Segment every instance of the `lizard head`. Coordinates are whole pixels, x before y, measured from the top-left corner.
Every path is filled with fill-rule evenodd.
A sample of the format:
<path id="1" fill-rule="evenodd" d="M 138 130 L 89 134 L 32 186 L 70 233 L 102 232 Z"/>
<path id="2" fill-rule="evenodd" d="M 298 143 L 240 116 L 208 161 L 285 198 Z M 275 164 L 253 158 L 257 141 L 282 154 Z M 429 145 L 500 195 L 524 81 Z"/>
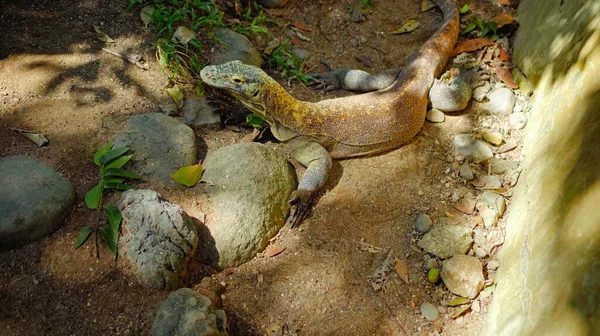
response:
<path id="1" fill-rule="evenodd" d="M 205 66 L 200 73 L 203 82 L 214 87 L 224 89 L 230 93 L 244 104 L 253 112 L 263 116 L 267 113 L 261 95 L 268 87 L 272 87 L 273 83 L 278 86 L 278 83 L 269 76 L 261 69 L 252 65 L 248 65 L 236 60 L 219 65 Z"/>

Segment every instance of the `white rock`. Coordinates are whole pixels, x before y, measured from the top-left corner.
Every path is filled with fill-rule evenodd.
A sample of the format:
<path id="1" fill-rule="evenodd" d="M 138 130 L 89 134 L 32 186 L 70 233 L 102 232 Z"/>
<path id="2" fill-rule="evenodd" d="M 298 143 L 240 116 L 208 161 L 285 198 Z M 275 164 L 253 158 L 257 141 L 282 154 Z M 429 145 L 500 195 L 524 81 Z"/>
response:
<path id="1" fill-rule="evenodd" d="M 527 122 L 527 116 L 522 112 L 516 112 L 512 114 L 511 114 L 509 118 L 509 121 L 512 128 L 516 129 L 520 129 L 524 128 Z"/>
<path id="2" fill-rule="evenodd" d="M 479 105 L 479 108 L 483 111 L 491 114 L 500 115 L 504 114 L 507 115 L 512 113 L 516 98 L 514 93 L 511 89 L 503 87 L 494 89 L 488 96 L 489 102 Z"/>
<path id="3" fill-rule="evenodd" d="M 456 255 L 451 258 L 443 262 L 443 268 L 441 274 L 442 279 L 448 289 L 455 294 L 467 298 L 475 298 L 482 288 L 485 280 L 483 274 L 483 267 L 480 260 L 474 257 L 462 255 Z"/>
<path id="4" fill-rule="evenodd" d="M 431 109 L 426 112 L 426 119 L 431 122 L 435 123 L 439 123 L 444 122 L 445 118 L 445 114 L 441 111 L 437 109 Z"/>
<path id="5" fill-rule="evenodd" d="M 502 134 L 498 132 L 488 132 L 490 133 L 486 133 L 483 135 L 483 139 L 487 142 L 492 144 L 496 146 L 498 146 L 502 144 L 503 140 Z"/>

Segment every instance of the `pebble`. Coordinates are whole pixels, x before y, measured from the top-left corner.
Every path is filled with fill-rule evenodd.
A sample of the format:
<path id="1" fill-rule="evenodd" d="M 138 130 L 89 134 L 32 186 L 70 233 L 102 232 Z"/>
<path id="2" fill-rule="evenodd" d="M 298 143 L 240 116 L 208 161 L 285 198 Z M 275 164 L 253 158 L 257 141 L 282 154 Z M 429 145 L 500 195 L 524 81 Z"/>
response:
<path id="1" fill-rule="evenodd" d="M 478 245 L 474 245 L 473 250 L 476 256 L 481 259 L 487 256 L 487 252 L 482 248 Z"/>
<path id="2" fill-rule="evenodd" d="M 196 97 L 190 97 L 185 99 L 183 107 L 182 118 L 183 123 L 189 126 L 194 126 L 207 127 L 208 129 L 219 130 L 221 127 L 221 116 L 208 104 L 204 98 Z"/>
<path id="3" fill-rule="evenodd" d="M 481 261 L 474 257 L 462 255 L 456 255 L 451 258 L 443 262 L 443 266 L 441 274 L 442 279 L 449 291 L 457 295 L 467 298 L 475 298 L 479 292 L 483 287 L 484 282 L 483 267 Z"/>
<path id="4" fill-rule="evenodd" d="M 502 183 L 499 177 L 495 175 L 486 175 L 488 176 L 483 176 L 478 179 L 474 184 L 480 189 L 498 189 L 502 187 Z"/>
<path id="5" fill-rule="evenodd" d="M 424 317 L 429 321 L 434 321 L 438 318 L 439 314 L 439 312 L 436 307 L 432 304 L 428 302 L 424 302 L 420 307 L 420 310 Z"/>
<path id="6" fill-rule="evenodd" d="M 495 260 L 489 260 L 487 264 L 487 269 L 490 270 L 497 270 L 500 265 L 499 261 Z"/>
<path id="7" fill-rule="evenodd" d="M 474 232 L 474 236 L 473 234 L 475 244 L 479 245 L 480 246 L 485 246 L 487 241 L 486 240 L 484 231 L 480 229 L 475 229 Z"/>
<path id="8" fill-rule="evenodd" d="M 471 306 L 471 310 L 474 312 L 479 313 L 481 308 L 480 305 L 480 304 L 479 300 L 475 300 L 472 304 Z"/>
<path id="9" fill-rule="evenodd" d="M 506 202 L 503 196 L 493 192 L 488 191 L 484 191 L 480 196 L 480 200 L 488 205 L 488 207 L 496 211 L 497 216 L 500 217 L 504 214 L 506 207 Z"/>
<path id="10" fill-rule="evenodd" d="M 473 92 L 472 98 L 477 101 L 482 102 L 485 98 L 487 94 L 491 89 L 491 85 L 490 84 L 486 82 L 485 84 L 474 89 Z"/>
<path id="11" fill-rule="evenodd" d="M 309 56 L 310 55 L 309 52 L 305 49 L 300 48 L 295 46 L 294 45 L 291 49 L 291 51 L 298 59 L 302 60 L 306 60 Z"/>
<path id="12" fill-rule="evenodd" d="M 516 99 L 514 92 L 508 88 L 503 87 L 501 88 L 497 88 L 490 92 L 488 96 L 489 102 L 479 105 L 480 109 L 485 112 L 496 115 L 507 115 L 512 113 L 513 109 Z"/>
<path id="13" fill-rule="evenodd" d="M 435 268 L 439 268 L 439 265 L 436 259 L 434 258 L 429 258 L 426 263 L 426 267 L 428 271 L 429 270 Z"/>
<path id="14" fill-rule="evenodd" d="M 486 133 L 483 135 L 483 139 L 487 142 L 496 146 L 498 146 L 502 144 L 503 140 L 502 134 L 498 132 L 488 132 L 490 133 Z"/>
<path id="15" fill-rule="evenodd" d="M 456 155 L 470 158 L 476 163 L 482 162 L 488 160 L 493 157 L 493 153 L 487 144 L 481 141 L 472 138 L 471 134 L 460 134 L 455 136 L 454 140 L 454 144 L 455 150 Z"/>
<path id="16" fill-rule="evenodd" d="M 429 231 L 432 226 L 432 222 L 431 217 L 425 214 L 420 214 L 422 215 L 419 215 L 416 221 L 415 225 L 417 232 L 421 233 L 425 233 Z"/>
<path id="17" fill-rule="evenodd" d="M 499 159 L 494 157 L 490 160 L 490 164 L 492 169 L 492 173 L 496 175 L 501 175 L 507 173 L 507 172 L 518 168 L 520 162 L 516 161 Z"/>
<path id="18" fill-rule="evenodd" d="M 459 172 L 460 177 L 461 177 L 467 180 L 472 180 L 474 177 L 473 171 L 471 167 L 467 164 L 464 164 L 460 167 Z"/>
<path id="19" fill-rule="evenodd" d="M 484 227 L 488 229 L 495 226 L 497 223 L 497 219 L 496 212 L 493 210 L 487 207 L 487 205 L 485 205 L 481 208 L 477 210 L 479 210 L 479 214 L 483 220 L 484 224 Z"/>
<path id="20" fill-rule="evenodd" d="M 440 314 L 444 314 L 446 313 L 446 309 L 442 306 L 438 306 L 437 309 Z"/>
<path id="21" fill-rule="evenodd" d="M 511 126 L 515 129 L 520 129 L 524 128 L 527 122 L 527 116 L 522 112 L 516 112 L 512 114 L 511 114 L 509 118 L 509 122 Z"/>
<path id="22" fill-rule="evenodd" d="M 437 109 L 431 109 L 426 112 L 426 119 L 431 122 L 435 123 L 439 123 L 444 122 L 445 118 L 445 114 L 441 111 Z"/>
<path id="23" fill-rule="evenodd" d="M 468 193 L 462 200 L 461 202 L 455 204 L 454 207 L 458 210 L 466 214 L 472 214 L 475 208 L 477 201 L 474 195 L 470 193 Z"/>

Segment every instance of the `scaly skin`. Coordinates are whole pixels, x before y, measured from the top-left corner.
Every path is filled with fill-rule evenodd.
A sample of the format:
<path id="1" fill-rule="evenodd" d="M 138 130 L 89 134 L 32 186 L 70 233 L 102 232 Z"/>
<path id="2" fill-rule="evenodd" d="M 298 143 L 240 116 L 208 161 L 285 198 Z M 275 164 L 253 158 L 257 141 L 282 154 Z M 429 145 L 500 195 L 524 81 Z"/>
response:
<path id="1" fill-rule="evenodd" d="M 331 165 L 331 158 L 346 158 L 383 152 L 403 145 L 417 134 L 424 122 L 430 88 L 443 69 L 457 40 L 459 29 L 459 14 L 454 0 L 435 0 L 444 14 L 445 22 L 441 28 L 412 55 L 407 65 L 402 69 L 393 83 L 385 89 L 343 98 L 329 99 L 314 103 L 297 100 L 287 93 L 284 88 L 259 68 L 235 61 L 215 66 L 206 66 L 201 73 L 202 80 L 209 85 L 227 90 L 250 109 L 268 122 L 275 136 L 282 141 L 289 141 L 288 147 L 291 154 L 308 168 L 297 190 L 291 196 L 292 209 L 288 221 L 293 226 L 297 225 L 305 215 L 315 193 L 326 181 Z"/>

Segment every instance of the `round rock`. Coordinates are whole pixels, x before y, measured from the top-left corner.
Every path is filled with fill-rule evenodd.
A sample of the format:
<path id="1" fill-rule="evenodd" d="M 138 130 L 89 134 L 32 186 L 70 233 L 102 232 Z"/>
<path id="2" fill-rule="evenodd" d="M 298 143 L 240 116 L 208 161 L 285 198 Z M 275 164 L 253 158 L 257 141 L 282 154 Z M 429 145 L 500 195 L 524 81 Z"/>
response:
<path id="1" fill-rule="evenodd" d="M 52 168 L 32 158 L 20 155 L 0 157 L 0 251 L 6 250 L 23 245 L 50 234 L 58 229 L 74 201 L 75 194 L 72 184 Z"/>
<path id="2" fill-rule="evenodd" d="M 503 140 L 502 134 L 498 132 L 488 132 L 490 133 L 486 133 L 483 135 L 483 139 L 487 142 L 496 146 L 498 146 L 502 144 Z"/>
<path id="3" fill-rule="evenodd" d="M 248 261 L 265 248 L 269 241 L 284 225 L 289 206 L 288 199 L 291 193 L 296 187 L 296 177 L 294 169 L 283 154 L 262 144 L 254 143 L 241 143 L 235 145 L 224 147 L 208 155 L 203 164 L 205 171 L 202 180 L 208 182 L 205 188 L 211 200 L 211 210 L 208 215 L 208 227 L 213 238 L 218 256 L 212 258 L 217 267 L 224 268 L 237 266 Z"/>
<path id="4" fill-rule="evenodd" d="M 196 164 L 197 148 L 195 133 L 191 128 L 176 119 L 160 113 L 150 113 L 133 116 L 128 121 L 124 133 L 115 142 L 113 148 L 128 147 L 134 155 L 126 167 L 136 172 L 146 178 L 172 188 L 184 188 L 181 184 L 174 181 L 170 176 L 180 168 Z"/>
<path id="5" fill-rule="evenodd" d="M 493 157 L 493 153 L 489 146 L 482 141 L 473 139 L 472 134 L 460 134 L 455 136 L 454 140 L 454 144 L 455 150 L 456 155 L 471 159 L 476 163 L 482 162 L 487 160 Z"/>
<path id="6" fill-rule="evenodd" d="M 186 125 L 204 127 L 211 129 L 217 130 L 221 128 L 221 118 L 219 114 L 215 112 L 213 108 L 206 102 L 204 98 L 196 97 L 186 97 L 183 107 L 182 120 Z"/>
<path id="7" fill-rule="evenodd" d="M 180 287 L 182 280 L 187 273 L 187 263 L 198 245 L 198 236 L 195 225 L 190 217 L 185 214 L 182 208 L 163 199 L 159 194 L 152 190 L 129 190 L 124 192 L 119 202 L 123 220 L 122 225 L 122 235 L 119 242 L 120 246 L 119 250 L 130 264 L 133 275 L 150 288 L 173 289 Z"/>
<path id="8" fill-rule="evenodd" d="M 459 171 L 459 175 L 463 178 L 467 180 L 472 180 L 474 177 L 473 169 L 467 164 L 463 164 L 460 168 Z"/>
<path id="9" fill-rule="evenodd" d="M 426 119 L 431 122 L 434 123 L 439 123 L 444 122 L 445 118 L 445 114 L 441 111 L 437 109 L 431 109 L 426 112 Z"/>
<path id="10" fill-rule="evenodd" d="M 416 220 L 415 225 L 417 232 L 421 233 L 425 233 L 430 230 L 432 225 L 432 221 L 430 217 L 429 216 L 425 214 L 420 214 Z"/>
<path id="11" fill-rule="evenodd" d="M 515 94 L 512 90 L 508 88 L 503 87 L 501 88 L 497 88 L 492 91 L 488 94 L 488 102 L 480 105 L 480 109 L 488 113 L 498 115 L 507 115 L 512 113 L 516 100 Z"/>
<path id="12" fill-rule="evenodd" d="M 262 59 L 259 52 L 255 49 L 250 41 L 243 35 L 228 29 L 222 28 L 215 28 L 213 31 L 215 37 L 219 39 L 223 44 L 219 43 L 218 50 L 213 60 L 213 64 L 222 64 L 231 61 L 238 60 L 246 64 L 253 65 L 257 67 L 260 67 L 262 63 Z"/>
<path id="13" fill-rule="evenodd" d="M 418 246 L 425 250 L 425 251 L 442 259 L 448 258 L 454 255 L 466 254 L 471 246 L 473 240 L 471 231 L 468 227 L 449 225 L 437 225 L 427 233 L 423 237 L 418 243 Z"/>
<path id="14" fill-rule="evenodd" d="M 460 255 L 456 255 L 451 258 L 443 262 L 443 268 L 441 273 L 441 277 L 447 288 L 454 294 L 467 298 L 475 298 L 479 292 L 483 287 L 484 282 L 483 267 L 481 261 L 475 257 Z"/>
<path id="15" fill-rule="evenodd" d="M 429 321 L 435 321 L 439 315 L 439 312 L 436 307 L 432 304 L 428 302 L 425 302 L 421 304 L 420 309 L 421 312 L 424 317 Z"/>
<path id="16" fill-rule="evenodd" d="M 209 299 L 188 288 L 182 288 L 169 294 L 167 298 L 160 306 L 155 317 L 150 334 L 153 336 L 226 336 L 228 331 L 226 331 L 227 321 L 225 312 L 212 306 Z"/>
<path id="17" fill-rule="evenodd" d="M 516 129 L 520 129 L 524 128 L 527 122 L 527 116 L 522 112 L 516 112 L 512 114 L 511 114 L 509 118 L 509 121 L 512 128 Z"/>

